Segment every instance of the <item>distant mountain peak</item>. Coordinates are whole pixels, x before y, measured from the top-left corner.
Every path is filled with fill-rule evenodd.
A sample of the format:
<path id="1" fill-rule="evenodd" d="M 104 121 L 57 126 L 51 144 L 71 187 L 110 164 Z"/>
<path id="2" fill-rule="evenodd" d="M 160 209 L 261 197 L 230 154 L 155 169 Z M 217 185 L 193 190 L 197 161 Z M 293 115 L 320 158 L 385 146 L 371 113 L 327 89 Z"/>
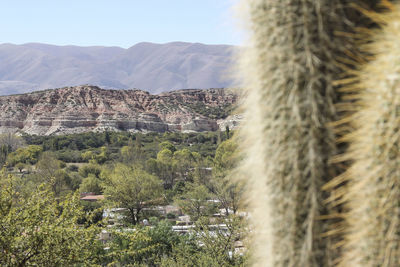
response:
<path id="1" fill-rule="evenodd" d="M 129 48 L 94 46 L 89 47 L 71 46 L 60 46 L 37 43 L 29 43 L 21 45 L 5 44 L 0 44 L 0 95 L 6 95 L 67 86 L 75 86 L 81 84 L 94 84 L 100 87 L 120 89 L 133 88 L 142 88 L 151 92 L 156 93 L 185 88 L 197 88 L 228 87 L 232 85 L 232 81 L 226 78 L 230 71 L 232 51 L 234 47 L 226 45 L 209 45 L 198 43 L 176 42 L 161 44 L 142 42 Z"/>

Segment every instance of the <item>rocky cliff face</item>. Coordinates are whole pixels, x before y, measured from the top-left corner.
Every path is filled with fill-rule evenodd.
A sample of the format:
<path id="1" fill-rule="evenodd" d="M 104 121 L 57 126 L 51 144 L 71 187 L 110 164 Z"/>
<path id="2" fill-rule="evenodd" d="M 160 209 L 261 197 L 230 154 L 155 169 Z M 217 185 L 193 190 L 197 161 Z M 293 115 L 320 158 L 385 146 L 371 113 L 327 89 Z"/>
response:
<path id="1" fill-rule="evenodd" d="M 231 90 L 224 89 L 190 90 L 181 90 L 155 95 L 139 90 L 106 90 L 93 86 L 78 86 L 51 90 L 41 91 L 26 94 L 0 97 L 0 133 L 9 132 L 42 135 L 81 133 L 91 131 L 140 131 L 144 132 L 151 131 L 159 132 L 170 131 L 216 131 L 228 120 L 232 120 L 232 116 L 228 118 L 229 112 L 237 101 L 238 95 Z"/>

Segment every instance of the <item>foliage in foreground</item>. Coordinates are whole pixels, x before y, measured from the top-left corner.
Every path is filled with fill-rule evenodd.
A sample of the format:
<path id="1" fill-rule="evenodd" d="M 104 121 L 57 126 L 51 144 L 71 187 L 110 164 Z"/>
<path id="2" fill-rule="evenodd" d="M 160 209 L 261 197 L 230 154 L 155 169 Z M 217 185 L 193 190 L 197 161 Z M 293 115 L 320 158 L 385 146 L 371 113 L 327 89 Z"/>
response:
<path id="1" fill-rule="evenodd" d="M 3 174 L 0 181 L 0 261 L 6 266 L 68 266 L 80 264 L 89 265 L 97 265 L 102 249 L 97 237 L 99 229 L 94 225 L 78 225 L 77 221 L 85 216 L 80 208 L 78 195 L 71 195 L 61 202 L 57 202 L 50 189 L 42 185 L 27 199 L 23 198 L 14 190 L 12 177 L 5 178 Z"/>
<path id="2" fill-rule="evenodd" d="M 199 222 L 217 212 L 216 207 L 235 212 L 240 194 L 235 183 L 231 181 L 227 169 L 235 164 L 236 145 L 231 141 L 223 141 L 221 133 L 182 134 L 172 133 L 163 134 L 133 135 L 125 133 L 111 133 L 107 135 L 92 133 L 83 135 L 40 137 L 25 137 L 29 146 L 21 144 L 12 146 L 4 153 L 8 160 L 7 169 L 14 177 L 1 177 L 1 227 L 0 248 L 1 252 L 0 260 L 6 266 L 38 265 L 43 266 L 92 266 L 96 265 L 117 266 L 242 266 L 246 257 L 235 255 L 229 256 L 229 251 L 233 251 L 234 239 L 225 239 L 226 235 Z M 158 205 L 175 202 L 199 224 L 190 234 L 181 235 L 171 230 L 175 222 L 175 213 L 159 214 L 151 209 Z M 103 208 L 130 208 L 130 214 L 116 222 L 112 228 L 96 227 L 95 222 L 105 223 L 102 219 Z M 105 195 L 105 201 L 91 202 L 79 201 L 78 193 L 91 192 Z M 67 153 L 80 153 L 79 162 L 66 162 L 60 157 L 69 141 Z M 99 232 L 106 229 L 111 233 L 112 239 L 104 244 L 99 243 Z M 74 147 L 76 143 L 97 145 L 81 151 Z M 145 219 L 151 220 L 151 226 L 144 227 L 138 223 Z M 216 152 L 217 144 L 221 148 Z M 214 158 L 208 156 L 219 154 Z M 224 223 L 223 218 L 218 223 Z"/>
<path id="3" fill-rule="evenodd" d="M 155 266 L 160 258 L 170 256 L 174 246 L 183 241 L 183 237 L 172 231 L 170 224 L 164 221 L 157 223 L 154 227 L 144 227 L 138 226 L 131 229 L 117 229 L 112 232 L 113 236 L 109 251 L 106 258 L 110 266 L 123 266 L 135 263 L 145 266 Z"/>
<path id="4" fill-rule="evenodd" d="M 172 231 L 171 226 L 167 221 L 161 221 L 152 228 L 146 227 L 138 227 L 127 230 L 120 229 L 113 231 L 114 238 L 110 246 L 109 252 L 106 257 L 109 266 L 158 266 L 162 267 L 175 266 L 245 266 L 247 257 L 234 252 L 234 245 L 237 240 L 244 237 L 245 233 L 245 229 L 242 222 L 239 218 L 233 217 L 227 224 L 226 228 L 217 228 L 210 226 L 203 220 L 196 225 L 189 235 L 181 235 Z"/>
<path id="5" fill-rule="evenodd" d="M 167 267 L 180 266 L 188 267 L 191 266 L 245 266 L 249 263 L 247 254 L 242 254 L 238 252 L 235 252 L 235 242 L 239 240 L 245 240 L 247 234 L 244 221 L 240 218 L 235 216 L 231 216 L 224 222 L 223 226 L 211 225 L 206 217 L 201 218 L 196 224 L 191 236 L 187 237 L 183 242 L 177 244 L 173 249 L 170 257 L 164 257 L 161 261 L 161 266 Z"/>

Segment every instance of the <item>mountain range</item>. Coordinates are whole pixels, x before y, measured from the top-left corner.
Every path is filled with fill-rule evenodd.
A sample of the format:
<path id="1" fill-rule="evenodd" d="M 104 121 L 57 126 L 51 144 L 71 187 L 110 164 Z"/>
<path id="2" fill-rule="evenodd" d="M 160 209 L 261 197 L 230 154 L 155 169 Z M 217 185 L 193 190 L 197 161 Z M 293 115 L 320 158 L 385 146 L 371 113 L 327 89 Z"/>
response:
<path id="1" fill-rule="evenodd" d="M 139 88 L 153 93 L 157 93 L 179 89 L 192 88 L 200 89 L 205 88 L 222 88 L 232 86 L 232 81 L 229 77 L 230 68 L 232 61 L 232 55 L 235 47 L 226 45 L 208 45 L 197 43 L 173 42 L 164 44 L 144 43 L 139 43 L 129 48 L 95 46 L 91 47 L 67 46 L 59 46 L 36 43 L 30 43 L 21 45 L 5 44 L 0 44 L 0 95 L 8 95 L 52 88 L 89 84 L 109 89 L 130 89 Z"/>
<path id="2" fill-rule="evenodd" d="M 203 90 L 197 89 L 172 91 L 159 94 L 153 94 L 140 90 L 105 90 L 95 86 L 84 86 L 66 87 L 53 90 L 47 90 L 9 96 L 0 96 L 0 133 L 13 133 L 39 135 L 48 135 L 69 134 L 96 131 L 164 132 L 171 131 L 193 132 L 223 130 L 227 126 L 233 130 L 239 123 L 242 117 L 231 114 L 238 100 L 239 92 L 233 89 L 209 89 Z"/>

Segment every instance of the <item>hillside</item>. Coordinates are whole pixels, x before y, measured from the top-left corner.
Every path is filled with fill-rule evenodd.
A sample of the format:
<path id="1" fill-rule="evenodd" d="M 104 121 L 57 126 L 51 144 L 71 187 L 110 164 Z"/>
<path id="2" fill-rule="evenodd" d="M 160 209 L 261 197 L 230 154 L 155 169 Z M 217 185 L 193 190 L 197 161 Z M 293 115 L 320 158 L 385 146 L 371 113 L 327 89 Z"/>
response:
<path id="1" fill-rule="evenodd" d="M 132 132 L 199 131 L 214 131 L 220 128 L 224 129 L 227 122 L 231 127 L 237 125 L 237 117 L 228 117 L 238 99 L 238 95 L 232 90 L 227 89 L 187 90 L 179 90 L 155 95 L 139 90 L 107 90 L 94 86 L 84 85 L 86 86 L 67 87 L 51 90 L 39 91 L 25 94 L 0 97 L 0 133 L 11 132 L 17 132 L 35 135 L 50 135 L 79 133 L 93 131 L 128 131 Z"/>
<path id="2" fill-rule="evenodd" d="M 128 49 L 117 47 L 95 47 L 61 46 L 33 43 L 21 45 L 7 44 L 0 44 L 0 96 L 46 89 L 85 84 L 92 84 L 103 88 L 126 89 L 140 88 L 153 93 L 158 93 L 172 90 L 188 88 L 215 88 L 230 87 L 231 81 L 228 77 L 231 62 L 232 46 L 222 45 L 207 45 L 196 43 L 173 42 L 165 44 L 143 43 L 136 44 Z"/>

